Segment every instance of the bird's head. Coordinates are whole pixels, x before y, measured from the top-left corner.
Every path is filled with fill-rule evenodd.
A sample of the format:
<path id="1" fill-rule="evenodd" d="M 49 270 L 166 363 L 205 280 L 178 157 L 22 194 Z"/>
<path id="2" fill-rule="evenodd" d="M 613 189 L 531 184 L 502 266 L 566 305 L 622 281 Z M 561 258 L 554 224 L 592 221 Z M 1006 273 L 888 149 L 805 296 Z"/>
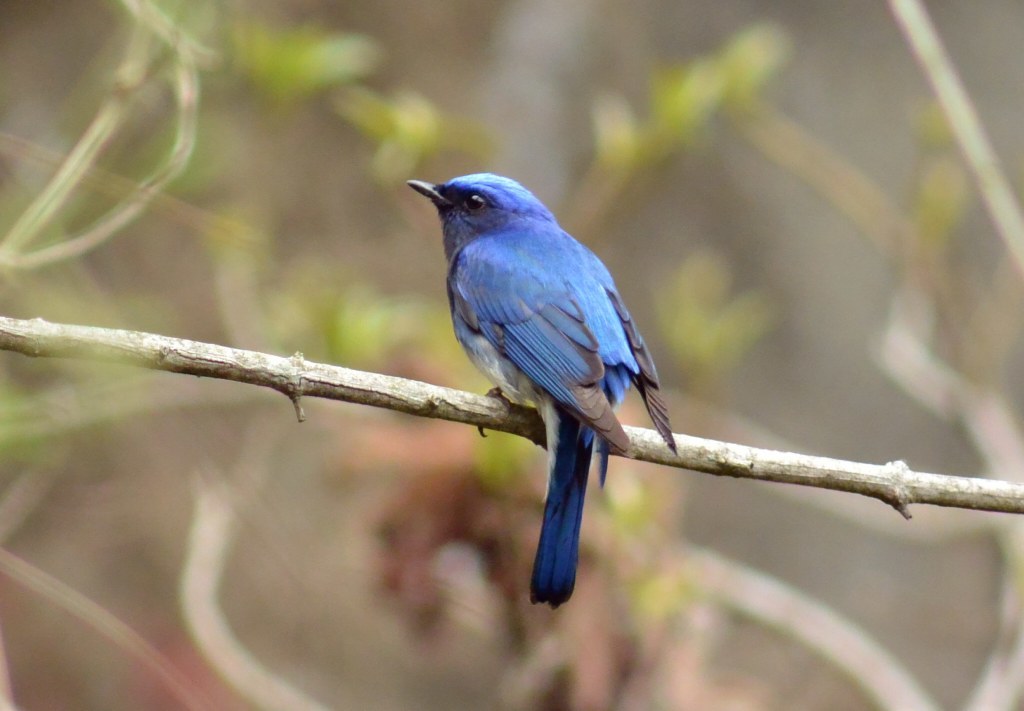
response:
<path id="1" fill-rule="evenodd" d="M 441 184 L 433 184 L 417 180 L 407 181 L 409 186 L 432 201 L 442 222 L 446 254 L 450 257 L 462 245 L 482 235 L 508 227 L 519 221 L 535 221 L 555 223 L 555 217 L 534 195 L 516 181 L 490 173 L 482 173 L 458 177 Z"/>

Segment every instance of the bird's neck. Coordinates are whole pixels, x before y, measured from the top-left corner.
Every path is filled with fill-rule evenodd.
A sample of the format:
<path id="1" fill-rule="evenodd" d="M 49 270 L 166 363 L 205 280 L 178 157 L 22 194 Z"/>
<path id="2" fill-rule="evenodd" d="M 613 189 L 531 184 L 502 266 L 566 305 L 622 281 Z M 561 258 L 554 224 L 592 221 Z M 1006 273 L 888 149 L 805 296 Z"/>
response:
<path id="1" fill-rule="evenodd" d="M 446 260 L 450 265 L 458 253 L 468 240 L 459 240 L 452 236 L 446 234 L 444 237 L 444 249 Z"/>

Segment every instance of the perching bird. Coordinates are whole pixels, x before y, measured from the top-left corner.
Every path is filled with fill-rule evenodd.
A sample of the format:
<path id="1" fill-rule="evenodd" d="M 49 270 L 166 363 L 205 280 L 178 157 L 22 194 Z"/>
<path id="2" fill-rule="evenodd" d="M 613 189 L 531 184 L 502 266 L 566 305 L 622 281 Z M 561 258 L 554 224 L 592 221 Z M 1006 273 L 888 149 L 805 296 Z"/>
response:
<path id="1" fill-rule="evenodd" d="M 504 177 L 484 173 L 459 177 L 439 185 L 413 180 L 407 184 L 433 202 L 441 218 L 445 253 L 448 261 L 447 290 L 455 334 L 473 363 L 512 401 L 535 403 L 545 423 L 549 456 L 548 488 L 542 527 L 532 575 L 531 601 L 556 607 L 570 598 L 575 582 L 583 504 L 596 432 L 601 484 L 605 478 L 609 452 L 625 453 L 631 443 L 614 413 L 632 383 L 636 385 L 658 432 L 674 452 L 675 446 L 654 363 L 604 264 L 587 248 L 563 230 L 549 210 L 521 184 Z"/>

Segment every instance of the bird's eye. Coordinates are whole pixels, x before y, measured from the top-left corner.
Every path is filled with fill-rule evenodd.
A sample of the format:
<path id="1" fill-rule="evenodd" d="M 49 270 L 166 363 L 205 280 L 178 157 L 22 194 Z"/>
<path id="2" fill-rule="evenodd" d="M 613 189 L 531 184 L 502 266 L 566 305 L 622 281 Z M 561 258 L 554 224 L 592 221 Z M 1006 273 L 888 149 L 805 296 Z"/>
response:
<path id="1" fill-rule="evenodd" d="M 465 199 L 465 206 L 469 211 L 474 212 L 479 210 L 486 206 L 486 200 L 478 194 L 472 194 Z"/>

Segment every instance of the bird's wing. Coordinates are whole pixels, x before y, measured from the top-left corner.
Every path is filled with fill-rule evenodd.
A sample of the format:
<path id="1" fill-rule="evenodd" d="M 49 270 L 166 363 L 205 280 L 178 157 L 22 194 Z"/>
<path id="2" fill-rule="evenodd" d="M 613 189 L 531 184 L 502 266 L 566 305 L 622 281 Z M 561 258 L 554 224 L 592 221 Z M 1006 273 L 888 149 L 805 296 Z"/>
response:
<path id="1" fill-rule="evenodd" d="M 661 435 L 669 448 L 675 451 L 676 447 L 669 420 L 667 407 L 660 393 L 660 384 L 653 360 L 636 325 L 618 293 L 613 287 L 606 287 L 606 292 L 621 324 L 639 371 L 633 375 L 633 380 L 644 401 L 649 414 L 657 430 Z"/>
<path id="2" fill-rule="evenodd" d="M 588 325 L 578 300 L 566 285 L 564 275 L 552 264 L 545 264 L 521 253 L 490 247 L 482 239 L 466 246 L 456 258 L 448 276 L 453 307 L 471 329 L 481 334 L 537 386 L 612 445 L 615 450 L 625 452 L 630 443 L 600 385 L 605 373 L 598 342 Z"/>
<path id="3" fill-rule="evenodd" d="M 661 394 L 659 380 L 652 357 L 637 327 L 616 288 L 613 279 L 604 264 L 583 244 L 573 241 L 579 263 L 584 265 L 597 286 L 579 294 L 585 312 L 601 342 L 605 366 L 623 366 L 629 373 L 629 377 L 637 387 L 655 427 L 671 450 L 676 450 L 666 406 Z M 625 388 L 620 384 L 618 397 L 622 397 Z M 606 376 L 606 387 L 614 388 Z M 619 369 L 620 377 L 626 373 Z"/>

